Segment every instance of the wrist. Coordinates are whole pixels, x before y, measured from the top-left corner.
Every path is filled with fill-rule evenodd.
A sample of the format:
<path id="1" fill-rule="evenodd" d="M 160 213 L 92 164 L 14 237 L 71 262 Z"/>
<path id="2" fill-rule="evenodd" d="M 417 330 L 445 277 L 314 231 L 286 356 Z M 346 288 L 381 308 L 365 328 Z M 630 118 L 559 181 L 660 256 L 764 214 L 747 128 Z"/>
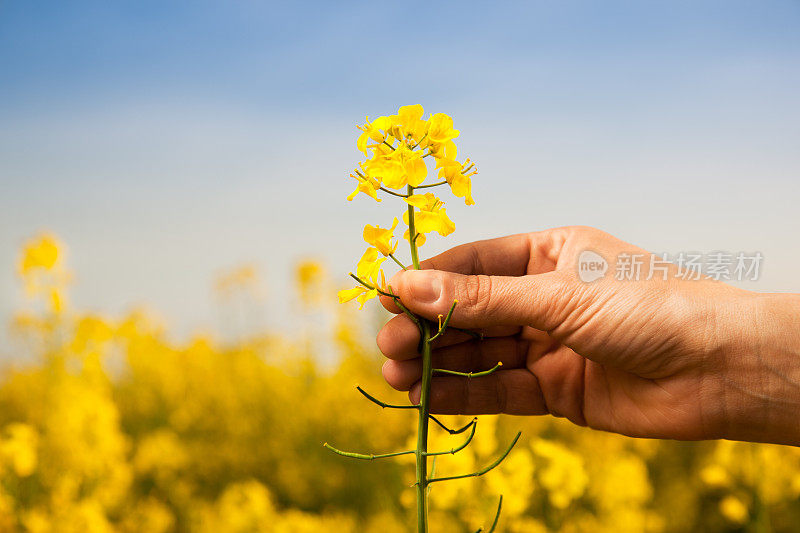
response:
<path id="1" fill-rule="evenodd" d="M 727 439 L 800 445 L 800 326 L 800 294 L 764 294 L 750 293 L 745 302 L 740 301 L 733 316 L 735 321 L 722 348 L 723 365 L 721 395 L 725 417 L 724 429 L 721 436 Z"/>

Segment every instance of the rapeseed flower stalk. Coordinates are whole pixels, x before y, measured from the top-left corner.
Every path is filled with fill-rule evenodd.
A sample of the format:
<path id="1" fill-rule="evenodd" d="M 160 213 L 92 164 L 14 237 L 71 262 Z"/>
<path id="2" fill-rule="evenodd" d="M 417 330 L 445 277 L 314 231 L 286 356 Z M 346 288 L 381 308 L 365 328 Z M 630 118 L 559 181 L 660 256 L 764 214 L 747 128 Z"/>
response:
<path id="1" fill-rule="evenodd" d="M 450 429 L 430 414 L 430 391 L 433 374 L 446 374 L 470 379 L 490 375 L 502 366 L 501 362 L 489 370 L 476 373 L 465 373 L 433 368 L 431 360 L 432 342 L 445 332 L 458 302 L 454 300 L 446 316 L 439 316 L 437 322 L 432 322 L 409 311 L 387 284 L 382 265 L 389 258 L 402 269 L 420 269 L 419 249 L 426 241 L 426 234 L 435 233 L 445 237 L 455 231 L 455 225 L 446 213 L 445 202 L 427 189 L 447 185 L 456 197 L 464 199 L 466 205 L 474 205 L 471 190 L 471 177 L 478 171 L 469 159 L 459 163 L 455 140 L 461 133 L 453 127 L 453 119 L 444 113 L 431 114 L 427 120 L 423 119 L 424 111 L 421 105 L 402 106 L 395 115 L 380 117 L 357 127 L 362 131 L 355 145 L 367 157 L 351 175 L 357 182 L 356 188 L 346 199 L 353 200 L 360 192 L 381 203 L 383 194 L 401 199 L 405 203 L 402 219 L 407 228 L 403 237 L 409 244 L 411 263 L 408 267 L 395 255 L 399 244 L 394 234 L 399 222 L 396 216 L 388 229 L 366 224 L 362 237 L 369 246 L 356 265 L 356 272 L 349 275 L 359 283 L 356 287 L 340 291 L 338 296 L 341 303 L 356 299 L 362 309 L 367 301 L 380 295 L 391 298 L 420 330 L 421 340 L 420 346 L 423 364 L 420 405 L 392 405 L 375 398 L 359 387 L 358 391 L 371 401 L 383 408 L 418 410 L 418 425 L 416 449 L 382 454 L 365 454 L 341 451 L 325 443 L 325 447 L 340 455 L 356 459 L 371 460 L 414 454 L 416 461 L 416 482 L 418 533 L 428 533 L 428 511 L 427 498 L 431 483 L 481 476 L 496 467 L 505 459 L 520 437 L 519 432 L 499 458 L 484 468 L 463 475 L 434 477 L 436 457 L 461 452 L 473 441 L 477 427 L 477 417 L 460 429 Z M 428 452 L 428 429 L 430 420 L 451 434 L 467 433 L 462 445 L 443 451 Z M 438 179 L 427 182 L 429 176 L 426 158 L 434 161 Z M 502 503 L 501 496 L 489 533 L 494 532 L 498 524 Z M 428 473 L 428 459 L 433 457 L 433 465 Z"/>

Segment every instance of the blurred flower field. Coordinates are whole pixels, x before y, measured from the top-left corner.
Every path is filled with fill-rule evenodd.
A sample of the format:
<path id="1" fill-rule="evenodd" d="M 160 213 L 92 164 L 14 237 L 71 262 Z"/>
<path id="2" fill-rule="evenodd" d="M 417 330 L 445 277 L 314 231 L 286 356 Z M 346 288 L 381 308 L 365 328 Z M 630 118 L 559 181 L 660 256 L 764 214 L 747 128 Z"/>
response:
<path id="1" fill-rule="evenodd" d="M 406 402 L 405 394 L 390 392 L 380 377 L 381 358 L 374 346 L 373 337 L 348 307 L 334 305 L 335 289 L 319 263 L 297 265 L 297 298 L 309 312 L 326 315 L 331 327 L 309 328 L 291 338 L 271 331 L 251 334 L 232 344 L 201 334 L 184 343 L 174 342 L 159 320 L 142 310 L 119 317 L 99 316 L 71 307 L 68 297 L 69 273 L 58 240 L 43 234 L 30 241 L 21 252 L 19 272 L 30 302 L 11 323 L 14 345 L 23 351 L 7 362 L 0 380 L 0 531 L 65 532 L 344 532 L 389 533 L 409 531 L 414 520 L 413 459 L 355 462 L 332 454 L 321 445 L 328 440 L 343 448 L 384 452 L 407 448 L 415 430 L 415 417 L 366 403 L 354 388 L 357 383 L 387 401 Z M 431 495 L 431 526 L 438 532 L 474 531 L 494 514 L 496 493 L 505 495 L 500 532 L 583 531 L 794 531 L 800 523 L 800 450 L 789 447 L 722 442 L 686 443 L 630 439 L 577 427 L 557 418 L 481 417 L 474 446 L 437 462 L 437 472 L 446 475 L 469 471 L 493 458 L 511 434 L 522 429 L 523 438 L 504 464 L 484 477 L 443 484 Z M 254 273 L 245 270 L 218 280 L 217 291 L 228 294 L 247 290 Z M 459 444 L 461 439 L 433 429 L 432 446 L 443 449 Z M 321 364 L 320 351 L 336 354 L 335 364 Z"/>

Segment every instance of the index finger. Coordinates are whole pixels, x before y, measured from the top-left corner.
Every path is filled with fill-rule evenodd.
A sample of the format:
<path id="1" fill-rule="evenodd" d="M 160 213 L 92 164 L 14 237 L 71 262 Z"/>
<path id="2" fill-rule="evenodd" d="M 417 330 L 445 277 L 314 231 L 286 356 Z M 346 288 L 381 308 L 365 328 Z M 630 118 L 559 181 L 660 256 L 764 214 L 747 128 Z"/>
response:
<path id="1" fill-rule="evenodd" d="M 518 234 L 464 244 L 450 249 L 420 263 L 421 269 L 432 269 L 468 275 L 478 275 L 520 276 L 545 272 L 555 269 L 558 250 L 564 239 L 563 227 L 539 232 Z M 389 312 L 398 313 L 402 311 L 390 297 L 382 296 L 379 300 Z"/>
<path id="2" fill-rule="evenodd" d="M 471 275 L 479 274 L 494 275 L 516 276 L 525 275 L 531 256 L 531 234 L 517 234 L 514 235 L 473 242 L 454 247 L 436 256 L 422 261 L 420 265 L 422 269 L 432 269 Z"/>

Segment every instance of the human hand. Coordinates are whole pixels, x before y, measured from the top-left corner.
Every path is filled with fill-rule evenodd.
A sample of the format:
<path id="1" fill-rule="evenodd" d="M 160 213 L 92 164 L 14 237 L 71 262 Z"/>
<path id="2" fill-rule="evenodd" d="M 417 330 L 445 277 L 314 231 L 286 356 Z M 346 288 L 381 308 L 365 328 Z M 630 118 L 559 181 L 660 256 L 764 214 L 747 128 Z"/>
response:
<path id="1" fill-rule="evenodd" d="M 483 241 L 456 247 L 422 263 L 423 270 L 399 272 L 389 283 L 394 292 L 411 311 L 434 321 L 458 300 L 450 325 L 481 332 L 482 341 L 452 327 L 434 343 L 433 367 L 465 372 L 485 371 L 502 361 L 502 369 L 486 377 L 435 376 L 431 384 L 431 413 L 551 415 L 565 417 L 577 424 L 633 436 L 690 440 L 716 438 L 800 444 L 800 299 L 797 295 L 752 293 L 709 279 L 687 280 L 676 277 L 677 267 L 671 266 L 665 281 L 659 271 L 647 280 L 650 254 L 591 227 L 568 227 Z M 382 370 L 387 383 L 399 390 L 409 390 L 410 401 L 418 403 L 422 363 L 417 352 L 419 330 L 402 312 L 390 320 L 380 331 L 376 342 L 388 359 Z M 579 279 L 577 258 L 584 249 L 599 253 L 609 264 L 607 275 L 588 284 Z M 620 282 L 613 276 L 618 255 L 644 253 L 641 279 Z M 390 298 L 382 297 L 382 304 L 393 313 L 401 312 Z"/>

